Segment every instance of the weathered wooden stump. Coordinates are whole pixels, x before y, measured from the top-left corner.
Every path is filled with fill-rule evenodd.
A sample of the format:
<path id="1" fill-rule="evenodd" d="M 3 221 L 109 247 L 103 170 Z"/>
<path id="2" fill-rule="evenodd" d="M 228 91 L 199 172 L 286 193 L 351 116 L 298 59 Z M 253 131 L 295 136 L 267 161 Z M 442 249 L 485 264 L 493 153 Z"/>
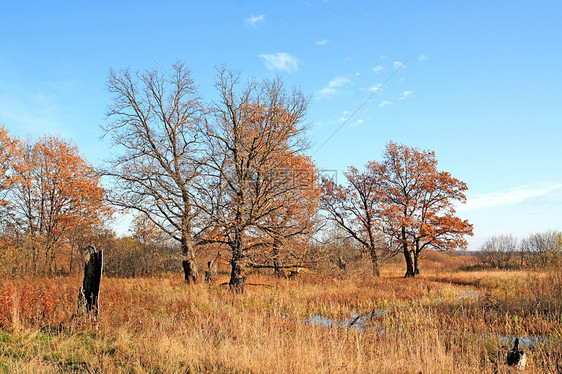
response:
<path id="1" fill-rule="evenodd" d="M 346 266 L 347 266 L 346 262 L 343 260 L 342 256 L 339 256 L 338 259 L 338 266 L 340 270 L 346 270 Z"/>
<path id="2" fill-rule="evenodd" d="M 514 342 L 514 346 L 507 354 L 506 361 L 507 365 L 511 366 L 517 370 L 521 371 L 525 370 L 526 364 L 526 355 L 523 350 L 519 348 L 519 338 L 517 337 Z"/>
<path id="3" fill-rule="evenodd" d="M 92 312 L 97 316 L 99 309 L 98 298 L 99 300 L 100 285 L 103 268 L 103 251 L 97 249 L 91 245 L 87 247 L 87 252 L 85 260 L 83 285 L 80 289 L 79 294 L 79 303 L 82 307 L 86 315 Z"/>
<path id="4" fill-rule="evenodd" d="M 213 283 L 216 279 L 218 272 L 218 266 L 217 262 L 220 257 L 220 250 L 215 257 L 209 261 L 207 263 L 207 269 L 205 272 L 205 282 L 208 283 Z"/>

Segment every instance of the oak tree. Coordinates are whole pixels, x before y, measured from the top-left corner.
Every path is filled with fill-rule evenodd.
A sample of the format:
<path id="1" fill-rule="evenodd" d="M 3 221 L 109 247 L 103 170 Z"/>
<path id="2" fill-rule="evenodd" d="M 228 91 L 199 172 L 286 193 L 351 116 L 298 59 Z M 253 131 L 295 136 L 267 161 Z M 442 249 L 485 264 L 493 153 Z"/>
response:
<path id="1" fill-rule="evenodd" d="M 194 187 L 200 174 L 199 158 L 200 152 L 199 129 L 205 112 L 189 70 L 178 62 L 172 68 L 169 74 L 153 70 L 133 74 L 128 70 L 110 72 L 108 90 L 114 95 L 113 102 L 106 113 L 111 122 L 103 128 L 110 137 L 121 154 L 108 161 L 104 174 L 111 177 L 113 184 L 110 202 L 117 207 L 142 213 L 154 224 L 180 244 L 185 282 L 197 282 L 198 276 L 193 238 L 194 232 L 193 220 L 197 213 L 194 202 Z"/>
<path id="2" fill-rule="evenodd" d="M 9 136 L 9 132 L 2 125 L 0 128 L 0 214 L 2 213 L 2 209 L 7 207 L 8 202 L 6 199 L 6 194 L 14 182 L 14 175 L 13 171 L 15 158 L 21 149 L 19 146 L 19 141 Z"/>
<path id="3" fill-rule="evenodd" d="M 391 142 L 387 145 L 383 160 L 380 164 L 372 162 L 370 167 L 377 170 L 382 194 L 382 215 L 384 231 L 401 244 L 406 263 L 406 277 L 412 277 L 419 273 L 419 255 L 424 248 L 432 248 L 450 251 L 460 247 L 466 247 L 465 235 L 472 235 L 472 226 L 467 220 L 463 220 L 455 215 L 455 205 L 467 201 L 464 192 L 468 189 L 465 183 L 453 177 L 447 172 L 437 170 L 437 160 L 434 152 L 420 150 Z"/>
<path id="4" fill-rule="evenodd" d="M 363 173 L 353 167 L 349 167 L 345 175 L 349 185 L 345 186 L 336 184 L 333 180 L 325 178 L 322 183 L 323 192 L 321 205 L 328 217 L 347 233 L 347 236 L 357 242 L 362 250 L 368 254 L 371 260 L 372 270 L 375 277 L 380 276 L 380 264 L 382 259 L 392 256 L 397 251 L 396 242 L 392 236 L 384 235 L 382 218 L 383 213 L 381 184 L 377 170 L 373 168 L 375 164 L 369 163 Z"/>
<path id="5" fill-rule="evenodd" d="M 231 274 L 229 284 L 234 291 L 243 292 L 245 284 L 245 262 L 249 250 L 263 245 L 256 230 L 264 223 L 266 217 L 281 212 L 288 196 L 305 187 L 303 181 L 294 179 L 291 173 L 278 173 L 286 167 L 284 158 L 288 154 L 301 154 L 307 145 L 304 138 L 305 123 L 304 118 L 309 101 L 298 89 L 288 93 L 279 79 L 260 81 L 250 80 L 242 86 L 240 74 L 220 67 L 216 86 L 219 94 L 219 99 L 212 107 L 213 116 L 206 126 L 206 141 L 209 146 L 206 161 L 206 182 L 201 189 L 201 194 L 204 198 L 201 208 L 205 211 L 215 241 L 227 245 L 231 252 Z"/>
<path id="6" fill-rule="evenodd" d="M 81 157 L 77 147 L 62 139 L 51 136 L 46 136 L 35 141 L 29 140 L 21 144 L 22 148 L 15 161 L 15 182 L 10 191 L 10 220 L 31 241 L 33 268 L 51 274 L 63 269 L 57 265 L 57 251 L 69 240 L 68 236 L 79 227 L 102 225 L 108 218 L 111 212 L 103 203 L 105 191 L 101 186 L 99 175 L 93 167 Z M 45 265 L 45 269 L 38 269 L 39 261 Z M 39 258 L 39 251 L 42 250 L 44 258 Z"/>
<path id="7" fill-rule="evenodd" d="M 273 206 L 277 207 L 277 211 L 272 211 L 257 222 L 256 227 L 267 238 L 266 242 L 271 249 L 269 252 L 259 250 L 262 264 L 271 261 L 276 275 L 283 275 L 282 269 L 288 267 L 292 268 L 302 266 L 307 260 L 306 245 L 302 245 L 302 241 L 314 234 L 318 230 L 317 214 L 321 189 L 317 182 L 317 170 L 310 157 L 300 154 L 296 154 L 291 151 L 280 152 L 280 161 L 276 170 L 272 170 L 270 174 L 274 184 L 286 183 L 285 178 L 290 178 L 289 183 L 293 184 L 295 188 L 273 198 Z M 266 264 L 259 267 L 267 267 Z"/>

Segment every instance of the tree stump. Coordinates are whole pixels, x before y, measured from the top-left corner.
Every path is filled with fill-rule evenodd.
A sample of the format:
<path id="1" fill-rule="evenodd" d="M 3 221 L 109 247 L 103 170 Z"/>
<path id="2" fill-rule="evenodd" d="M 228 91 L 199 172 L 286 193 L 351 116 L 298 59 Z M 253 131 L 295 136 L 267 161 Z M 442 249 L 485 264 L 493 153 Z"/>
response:
<path id="1" fill-rule="evenodd" d="M 347 266 L 346 262 L 343 260 L 342 256 L 339 256 L 338 259 L 338 264 L 337 264 L 340 270 L 346 270 L 346 266 Z"/>
<path id="2" fill-rule="evenodd" d="M 99 309 L 98 301 L 99 297 L 100 285 L 103 267 L 103 251 L 97 249 L 93 246 L 87 246 L 87 252 L 85 260 L 83 285 L 80 289 L 79 294 L 79 303 L 86 315 L 93 311 L 94 316 L 97 316 Z"/>
<path id="3" fill-rule="evenodd" d="M 219 260 L 220 256 L 220 250 L 215 257 L 209 261 L 207 263 L 207 269 L 205 272 L 205 282 L 208 283 L 213 283 L 216 279 L 218 272 L 218 266 L 217 261 Z"/>
<path id="4" fill-rule="evenodd" d="M 523 350 L 519 348 L 519 338 L 517 337 L 514 342 L 514 346 L 507 354 L 506 361 L 507 365 L 515 368 L 516 370 L 521 371 L 525 370 L 526 362 L 526 355 Z"/>

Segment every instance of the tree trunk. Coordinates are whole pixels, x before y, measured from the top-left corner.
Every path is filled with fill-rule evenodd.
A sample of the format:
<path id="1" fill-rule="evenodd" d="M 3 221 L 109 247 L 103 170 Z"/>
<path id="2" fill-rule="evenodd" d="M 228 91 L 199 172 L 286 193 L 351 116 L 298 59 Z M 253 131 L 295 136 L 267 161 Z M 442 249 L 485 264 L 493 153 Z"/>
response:
<path id="1" fill-rule="evenodd" d="M 244 247 L 243 234 L 240 232 L 236 234 L 235 242 L 232 245 L 231 274 L 229 285 L 232 291 L 239 293 L 243 293 L 244 291 L 246 277 L 243 263 L 244 253 Z"/>
<path id="2" fill-rule="evenodd" d="M 216 256 L 209 261 L 207 263 L 207 269 L 205 272 L 205 282 L 208 283 L 212 283 L 214 282 L 218 272 L 218 268 L 217 261 L 219 260 L 220 256 L 220 251 L 218 251 Z"/>
<path id="3" fill-rule="evenodd" d="M 98 313 L 99 307 L 98 303 L 103 264 L 103 251 L 97 249 L 93 246 L 87 246 L 88 256 L 84 266 L 84 274 L 83 285 L 80 291 L 85 312 L 88 313 L 93 311 L 96 316 Z"/>
<path id="4" fill-rule="evenodd" d="M 405 278 L 412 277 L 416 276 L 415 275 L 414 263 L 412 254 L 409 250 L 405 249 L 403 253 L 404 253 L 406 264 L 407 269 L 406 271 Z"/>
<path id="5" fill-rule="evenodd" d="M 182 260 L 182 266 L 184 273 L 184 278 L 186 283 L 188 284 L 197 282 L 197 266 L 193 260 L 194 259 L 184 259 L 186 260 Z"/>
<path id="6" fill-rule="evenodd" d="M 34 276 L 37 275 L 37 251 L 35 246 L 32 246 L 32 259 L 33 265 L 32 263 L 33 269 L 33 274 Z"/>
<path id="7" fill-rule="evenodd" d="M 420 273 L 419 270 L 419 255 L 421 251 L 420 247 L 420 243 L 418 238 L 416 238 L 415 246 L 415 250 L 413 251 L 414 259 L 414 275 L 418 275 Z"/>
<path id="8" fill-rule="evenodd" d="M 53 274 L 52 267 L 52 262 L 51 249 L 49 245 L 44 243 L 45 249 L 44 248 L 45 254 L 45 265 L 44 274 L 50 276 Z"/>
<path id="9" fill-rule="evenodd" d="M 198 279 L 198 273 L 193 246 L 193 245 L 189 236 L 191 234 L 184 234 L 181 239 L 181 247 L 184 258 L 182 262 L 183 271 L 184 271 L 185 282 L 189 284 L 192 283 L 196 283 Z"/>
<path id="10" fill-rule="evenodd" d="M 347 265 L 345 261 L 343 259 L 341 255 L 338 257 L 338 261 L 337 263 L 340 270 L 345 270 Z M 361 257 L 363 255 L 362 251 L 361 253 Z"/>
<path id="11" fill-rule="evenodd" d="M 282 264 L 279 260 L 279 251 L 281 244 L 280 240 L 276 238 L 275 237 L 273 244 L 273 249 L 272 254 L 273 256 L 274 274 L 279 277 L 283 275 L 282 269 L 281 268 Z"/>
<path id="12" fill-rule="evenodd" d="M 72 245 L 71 244 L 70 251 L 70 255 L 69 266 L 69 270 L 68 274 L 71 274 L 72 272 L 73 255 L 74 249 Z"/>
<path id="13" fill-rule="evenodd" d="M 183 268 L 183 272 L 186 284 L 192 283 L 196 283 L 198 278 L 197 265 L 195 261 L 195 254 L 193 250 L 193 245 L 190 240 L 184 236 L 181 241 L 182 253 L 184 258 L 181 264 Z"/>
<path id="14" fill-rule="evenodd" d="M 405 228 L 402 228 L 402 237 L 403 253 L 405 258 L 407 270 L 406 271 L 405 278 L 414 277 L 415 275 L 414 262 L 413 264 L 412 254 L 408 247 L 408 243 L 406 239 L 406 235 Z"/>
<path id="15" fill-rule="evenodd" d="M 372 268 L 374 277 L 380 277 L 380 273 L 379 262 L 377 255 L 374 249 L 371 249 L 370 251 L 370 255 L 372 263 Z"/>

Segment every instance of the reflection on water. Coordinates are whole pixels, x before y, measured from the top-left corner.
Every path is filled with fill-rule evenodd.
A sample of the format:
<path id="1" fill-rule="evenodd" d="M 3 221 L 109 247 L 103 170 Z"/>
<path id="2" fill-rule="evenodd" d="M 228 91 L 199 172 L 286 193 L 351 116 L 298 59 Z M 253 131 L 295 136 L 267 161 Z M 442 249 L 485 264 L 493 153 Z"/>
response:
<path id="1" fill-rule="evenodd" d="M 347 328 L 357 330 L 361 332 L 365 331 L 367 327 L 377 330 L 384 335 L 385 329 L 383 326 L 375 324 L 375 318 L 380 317 L 389 312 L 391 309 L 380 309 L 367 313 L 355 313 L 346 319 L 341 319 L 329 318 L 320 314 L 313 315 L 303 321 L 306 325 L 318 326 L 326 328 Z M 544 345 L 550 342 L 549 338 L 542 336 L 519 336 L 519 346 L 524 349 L 534 350 L 537 345 Z M 501 343 L 511 346 L 516 336 L 494 335 Z M 474 291 L 468 291 L 464 297 L 476 297 L 479 295 Z M 482 338 L 492 337 L 488 334 L 476 334 Z"/>
<path id="2" fill-rule="evenodd" d="M 541 344 L 545 344 L 549 343 L 550 339 L 543 336 L 519 336 L 519 347 L 523 348 L 534 349 L 537 345 Z M 499 341 L 508 345 L 512 346 L 516 337 L 511 337 L 500 335 L 498 337 Z"/>
<path id="3" fill-rule="evenodd" d="M 347 328 L 356 329 L 360 331 L 364 331 L 368 324 L 376 329 L 384 329 L 380 326 L 376 326 L 373 322 L 374 317 L 379 317 L 390 311 L 387 309 L 380 309 L 367 313 L 353 313 L 349 319 L 332 319 L 319 314 L 314 315 L 309 318 L 305 319 L 304 324 L 312 325 L 330 328 L 334 327 L 341 328 Z"/>

